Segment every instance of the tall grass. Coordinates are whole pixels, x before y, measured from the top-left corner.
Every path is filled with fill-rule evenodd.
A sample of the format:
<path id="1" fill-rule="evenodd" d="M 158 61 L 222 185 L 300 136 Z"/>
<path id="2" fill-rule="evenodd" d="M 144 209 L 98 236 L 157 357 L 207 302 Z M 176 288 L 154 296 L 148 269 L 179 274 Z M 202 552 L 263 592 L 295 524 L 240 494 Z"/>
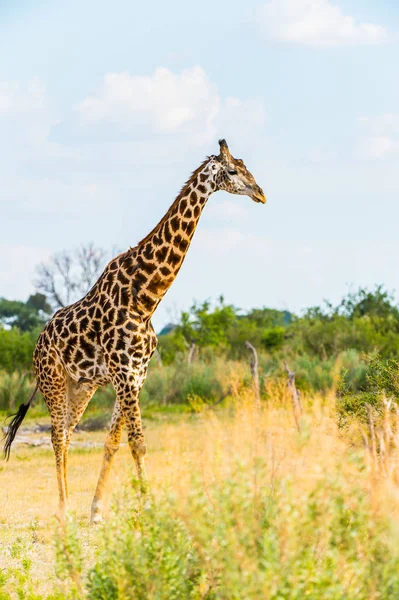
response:
<path id="1" fill-rule="evenodd" d="M 161 367 L 153 365 L 149 372 L 148 377 L 142 390 L 140 400 L 143 406 L 164 406 L 170 404 L 187 404 L 191 398 L 197 396 L 201 398 L 204 403 L 211 404 L 217 402 L 230 395 L 232 381 L 237 382 L 238 378 L 241 386 L 249 386 L 251 378 L 248 365 L 240 361 L 229 360 L 219 356 L 212 355 L 205 360 L 197 360 L 189 364 L 185 361 Z"/>
<path id="2" fill-rule="evenodd" d="M 89 598 L 155 598 L 275 599 L 286 598 L 391 598 L 399 596 L 399 541 L 397 529 L 388 516 L 377 511 L 373 494 L 368 491 L 370 481 L 362 453 L 351 452 L 339 439 L 332 421 L 317 410 L 305 420 L 302 436 L 294 430 L 287 402 L 283 410 L 270 409 L 259 415 L 248 403 L 235 408 L 235 416 L 219 418 L 210 413 L 204 420 L 199 444 L 195 441 L 187 451 L 184 434 L 177 442 L 173 455 L 177 463 L 175 477 L 158 486 L 149 499 L 142 501 L 139 496 L 128 494 L 115 505 L 113 516 L 106 528 L 94 566 L 88 570 L 86 583 Z M 181 459 L 187 462 L 189 472 L 182 473 Z"/>
<path id="3" fill-rule="evenodd" d="M 14 410 L 18 405 L 27 400 L 32 391 L 32 380 L 27 373 L 21 373 L 17 371 L 10 373 L 4 371 L 0 371 L 0 410 Z"/>
<path id="4" fill-rule="evenodd" d="M 19 527 L 3 553 L 0 543 L 0 600 L 52 600 L 88 598 L 92 600 L 183 600 L 188 599 L 231 600 L 331 599 L 378 600 L 399 598 L 399 411 L 385 398 L 383 415 L 375 414 L 370 406 L 368 422 L 355 421 L 344 431 L 338 429 L 336 396 L 328 390 L 319 395 L 302 393 L 303 410 L 298 428 L 284 378 L 264 376 L 262 408 L 256 411 L 246 364 L 218 360 L 210 373 L 207 362 L 183 367 L 179 390 L 184 384 L 196 415 L 145 423 L 149 454 L 147 464 L 149 494 L 142 496 L 135 478 L 115 495 L 104 525 L 91 529 L 82 514 L 56 530 L 53 562 L 47 580 L 35 557 L 37 539 L 52 526 L 49 522 L 29 528 L 29 542 L 23 540 L 24 526 Z M 44 456 L 39 449 L 17 450 L 15 465 L 17 476 L 12 479 L 17 489 L 7 492 L 9 497 L 20 496 L 24 483 L 21 462 L 29 460 L 29 472 L 37 471 L 37 482 L 42 481 Z M 359 356 L 350 352 L 334 365 L 333 388 L 343 366 L 351 365 L 352 372 L 361 376 Z M 93 456 L 79 462 L 81 494 L 91 495 L 85 479 L 93 473 Z M 216 404 L 212 389 L 226 395 L 226 405 Z M 169 371 L 170 381 L 158 398 L 177 381 L 175 371 Z M 167 380 L 164 369 L 157 370 L 158 385 Z M 218 387 L 210 388 L 201 379 L 216 381 Z M 40 504 L 54 502 L 55 498 L 40 498 Z M 199 381 L 198 388 L 188 386 L 187 381 Z M 24 380 L 15 380 L 16 389 L 25 385 Z M 24 490 L 30 510 L 29 489 Z M 157 394 L 155 377 L 153 393 Z"/>
<path id="5" fill-rule="evenodd" d="M 370 460 L 370 444 L 354 447 L 345 440 L 336 427 L 335 399 L 303 398 L 304 411 L 300 433 L 295 426 L 290 399 L 281 387 L 278 402 L 268 402 L 260 412 L 255 410 L 250 392 L 233 393 L 230 409 L 217 412 L 206 407 L 194 419 L 181 418 L 179 422 L 158 424 L 156 436 L 158 450 L 150 448 L 148 471 L 150 492 L 144 497 L 140 494 L 136 480 L 117 494 L 104 526 L 91 531 L 89 539 L 72 521 L 57 536 L 57 585 L 46 598 L 106 600 L 180 600 L 204 598 L 218 600 L 345 599 L 366 600 L 399 598 L 399 505 L 396 479 Z M 388 460 L 398 460 L 394 446 Z M 377 439 L 377 452 L 381 452 L 381 438 Z M 396 428 L 396 412 L 390 427 Z M 386 466 L 387 452 L 381 463 Z M 386 424 L 386 436 L 392 430 Z"/>
<path id="6" fill-rule="evenodd" d="M 188 365 L 186 357 L 169 365 L 159 366 L 155 360 L 150 365 L 148 376 L 140 395 L 140 403 L 144 410 L 163 409 L 169 407 L 176 409 L 189 410 L 196 398 L 209 405 L 217 404 L 230 397 L 234 391 L 249 389 L 252 385 L 249 360 L 231 360 L 207 348 L 198 359 Z M 286 377 L 283 362 L 287 359 L 291 369 L 295 372 L 297 385 L 301 391 L 309 394 L 320 393 L 325 395 L 335 390 L 341 373 L 345 371 L 347 381 L 353 390 L 359 389 L 365 378 L 366 364 L 357 350 L 349 350 L 341 353 L 337 358 L 322 359 L 305 355 L 290 356 L 259 353 L 259 374 L 261 394 L 265 400 L 271 397 L 269 391 L 270 383 L 285 385 Z M 12 373 L 0 372 L 0 411 L 10 411 L 28 398 L 34 386 L 33 378 L 25 373 L 16 372 Z M 94 413 L 105 426 L 112 412 L 115 396 L 112 386 L 98 389 L 88 408 L 86 415 L 92 417 Z M 35 401 L 36 415 L 46 414 L 45 406 L 38 395 L 39 402 Z"/>

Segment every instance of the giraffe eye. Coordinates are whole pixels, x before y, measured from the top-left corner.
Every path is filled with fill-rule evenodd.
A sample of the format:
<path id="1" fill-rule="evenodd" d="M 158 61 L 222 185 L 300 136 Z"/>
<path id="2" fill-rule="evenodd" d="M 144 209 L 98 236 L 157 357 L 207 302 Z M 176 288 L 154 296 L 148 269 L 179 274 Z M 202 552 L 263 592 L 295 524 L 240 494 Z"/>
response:
<path id="1" fill-rule="evenodd" d="M 232 175 L 236 175 L 237 174 L 237 170 L 231 169 L 233 170 L 228 170 L 228 174 Z"/>

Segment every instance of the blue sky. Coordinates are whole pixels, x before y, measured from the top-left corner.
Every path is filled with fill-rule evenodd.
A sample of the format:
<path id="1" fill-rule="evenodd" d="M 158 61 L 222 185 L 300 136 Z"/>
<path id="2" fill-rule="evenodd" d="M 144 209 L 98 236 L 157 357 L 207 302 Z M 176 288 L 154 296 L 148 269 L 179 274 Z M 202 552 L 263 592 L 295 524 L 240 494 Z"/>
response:
<path id="1" fill-rule="evenodd" d="M 0 179 L 1 191 L 0 296 L 24 299 L 32 292 L 36 264 L 58 250 L 70 249 L 91 241 L 108 250 L 136 244 L 162 216 L 189 175 L 208 154 L 217 152 L 217 138 L 226 136 L 233 154 L 243 159 L 269 197 L 267 206 L 258 206 L 245 197 L 216 193 L 207 204 L 184 266 L 154 318 L 158 328 L 193 301 L 225 295 L 226 300 L 244 309 L 262 305 L 299 310 L 328 298 L 336 301 L 350 288 L 383 283 L 390 289 L 398 289 L 399 244 L 397 226 L 399 219 L 399 85 L 397 75 L 399 56 L 399 7 L 394 1 L 338 0 L 203 1 L 196 4 L 174 0 L 139 4 L 126 0 L 80 2 L 3 0 L 0 7 Z"/>

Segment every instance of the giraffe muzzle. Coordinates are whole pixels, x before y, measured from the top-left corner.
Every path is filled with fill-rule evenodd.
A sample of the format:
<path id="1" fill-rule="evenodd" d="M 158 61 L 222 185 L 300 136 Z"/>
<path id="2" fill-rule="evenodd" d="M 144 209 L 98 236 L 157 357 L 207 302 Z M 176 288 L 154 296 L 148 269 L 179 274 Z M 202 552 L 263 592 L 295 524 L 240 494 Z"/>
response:
<path id="1" fill-rule="evenodd" d="M 266 197 L 261 187 L 259 186 L 255 186 L 252 190 L 251 197 L 255 202 L 265 204 L 266 202 Z"/>

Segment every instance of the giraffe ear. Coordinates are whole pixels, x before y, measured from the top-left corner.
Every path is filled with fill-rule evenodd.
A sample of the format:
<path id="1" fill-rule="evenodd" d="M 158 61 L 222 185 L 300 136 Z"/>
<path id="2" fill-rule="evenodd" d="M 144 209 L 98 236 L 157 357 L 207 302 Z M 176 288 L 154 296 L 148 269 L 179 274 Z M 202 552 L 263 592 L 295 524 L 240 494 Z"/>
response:
<path id="1" fill-rule="evenodd" d="M 221 139 L 219 140 L 220 152 L 219 157 L 218 157 L 221 162 L 228 163 L 231 161 L 232 157 L 229 150 L 227 143 L 225 139 Z"/>

